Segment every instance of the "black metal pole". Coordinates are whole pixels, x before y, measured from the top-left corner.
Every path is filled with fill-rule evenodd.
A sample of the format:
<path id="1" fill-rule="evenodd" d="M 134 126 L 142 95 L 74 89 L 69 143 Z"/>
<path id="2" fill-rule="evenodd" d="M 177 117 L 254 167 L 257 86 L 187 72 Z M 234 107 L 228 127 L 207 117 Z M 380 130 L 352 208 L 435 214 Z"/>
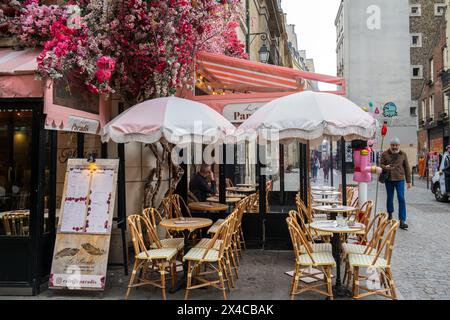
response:
<path id="1" fill-rule="evenodd" d="M 334 182 L 333 163 L 333 142 L 334 141 L 330 140 L 330 182 L 331 186 L 334 186 Z"/>
<path id="2" fill-rule="evenodd" d="M 219 202 L 223 204 L 226 204 L 226 144 L 223 144 L 222 149 L 222 154 L 221 161 L 219 165 Z"/>
<path id="3" fill-rule="evenodd" d="M 77 158 L 82 159 L 80 158 L 84 158 L 84 142 L 85 138 L 84 133 L 77 133 Z"/>
<path id="4" fill-rule="evenodd" d="M 341 163 L 342 183 L 342 204 L 345 206 L 347 203 L 346 190 L 347 185 L 346 180 L 346 157 L 345 142 L 344 138 L 341 138 Z"/>
<path id="5" fill-rule="evenodd" d="M 107 143 L 102 143 L 101 146 L 101 155 L 100 155 L 102 159 L 107 159 L 108 157 L 108 150 L 107 145 L 108 147 Z"/>
<path id="6" fill-rule="evenodd" d="M 128 274 L 128 258 L 127 254 L 126 231 L 126 199 L 125 176 L 125 151 L 124 144 L 118 144 L 119 169 L 118 172 L 118 225 L 121 229 L 122 243 L 124 272 L 127 277 Z M 119 103 L 118 108 L 118 113 L 120 114 L 124 111 L 124 107 L 123 103 Z"/>
<path id="7" fill-rule="evenodd" d="M 281 205 L 285 205 L 285 184 L 284 186 L 285 180 L 285 172 L 284 167 L 285 169 L 284 149 L 284 145 L 283 144 L 279 144 L 279 167 L 280 187 L 280 193 L 281 197 L 280 201 Z"/>
<path id="8" fill-rule="evenodd" d="M 56 175 L 57 165 L 57 131 L 53 130 L 49 130 L 48 133 L 49 134 L 50 152 L 49 175 L 48 214 L 49 231 L 52 236 L 52 246 L 53 248 L 56 234 L 56 220 L 55 216 L 56 210 L 56 189 L 57 179 Z"/>
<path id="9" fill-rule="evenodd" d="M 259 189 L 259 205 L 258 224 L 260 228 L 261 236 L 262 240 L 261 247 L 264 248 L 265 242 L 265 220 L 264 218 L 267 213 L 266 200 L 266 165 L 261 162 L 260 154 L 258 152 L 258 162 L 260 166 Z M 266 150 L 264 148 L 264 158 L 266 154 Z M 262 147 L 260 145 L 259 149 Z"/>

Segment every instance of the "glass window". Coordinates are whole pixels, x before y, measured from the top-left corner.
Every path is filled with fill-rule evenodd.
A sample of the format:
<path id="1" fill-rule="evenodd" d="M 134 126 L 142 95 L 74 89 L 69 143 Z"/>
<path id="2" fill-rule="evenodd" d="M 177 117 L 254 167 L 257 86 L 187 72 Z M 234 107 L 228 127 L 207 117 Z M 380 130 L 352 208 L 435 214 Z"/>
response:
<path id="1" fill-rule="evenodd" d="M 29 222 L 31 203 L 30 204 L 31 181 L 31 161 L 30 150 L 32 150 L 32 110 L 10 110 L 0 109 L 0 215 L 1 219 L 0 230 L 0 235 L 15 236 L 29 236 Z"/>

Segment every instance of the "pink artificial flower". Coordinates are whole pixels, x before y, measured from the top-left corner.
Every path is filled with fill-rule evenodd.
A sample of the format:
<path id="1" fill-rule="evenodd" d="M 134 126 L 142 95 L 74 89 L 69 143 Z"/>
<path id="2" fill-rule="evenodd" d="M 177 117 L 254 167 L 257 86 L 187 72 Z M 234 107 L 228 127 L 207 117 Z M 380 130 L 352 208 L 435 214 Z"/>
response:
<path id="1" fill-rule="evenodd" d="M 116 62 L 114 58 L 107 56 L 103 56 L 97 60 L 96 64 L 98 68 L 107 70 L 112 71 L 114 70 Z"/>
<path id="2" fill-rule="evenodd" d="M 95 74 L 95 76 L 98 82 L 102 82 L 109 81 L 111 77 L 111 72 L 109 70 L 103 69 L 98 69 Z"/>

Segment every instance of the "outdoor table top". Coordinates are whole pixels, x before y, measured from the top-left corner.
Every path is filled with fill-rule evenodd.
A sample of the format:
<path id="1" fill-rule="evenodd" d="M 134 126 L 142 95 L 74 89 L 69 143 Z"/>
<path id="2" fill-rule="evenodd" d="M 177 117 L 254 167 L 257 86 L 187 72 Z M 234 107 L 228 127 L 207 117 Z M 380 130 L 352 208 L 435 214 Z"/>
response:
<path id="1" fill-rule="evenodd" d="M 191 211 L 210 212 L 216 212 L 227 211 L 229 206 L 225 204 L 210 202 L 192 202 L 188 204 L 188 206 Z"/>
<path id="2" fill-rule="evenodd" d="M 324 205 L 327 204 L 341 204 L 342 202 L 342 201 L 334 199 L 327 199 L 317 198 L 313 198 L 312 202 L 320 203 Z"/>
<path id="3" fill-rule="evenodd" d="M 172 219 L 165 219 L 160 222 L 161 226 L 167 229 L 178 231 L 185 230 L 193 231 L 194 230 L 211 226 L 213 222 L 211 219 L 204 218 L 200 218 L 194 217 L 196 218 L 186 218 L 182 219 L 178 218 Z"/>
<path id="4" fill-rule="evenodd" d="M 320 190 L 322 191 L 318 190 L 314 190 L 313 189 L 312 194 L 319 195 L 335 195 L 333 196 L 341 195 L 341 192 L 337 191 L 330 191 Z"/>
<path id="5" fill-rule="evenodd" d="M 236 184 L 236 187 L 250 187 L 255 188 L 259 186 L 259 184 Z"/>
<path id="6" fill-rule="evenodd" d="M 243 198 L 247 197 L 247 195 L 238 193 L 235 193 L 227 192 L 226 197 L 237 198 Z M 217 194 L 216 196 L 218 196 Z"/>
<path id="7" fill-rule="evenodd" d="M 232 197 L 226 196 L 226 202 L 229 203 L 235 203 L 241 201 L 241 198 L 239 197 Z M 218 196 L 208 197 L 207 200 L 208 202 L 212 202 L 219 203 L 220 201 Z"/>
<path id="8" fill-rule="evenodd" d="M 313 186 L 310 188 L 314 191 L 336 191 L 336 187 L 329 186 L 325 186 L 322 185 L 318 186 Z"/>
<path id="9" fill-rule="evenodd" d="M 353 233 L 362 231 L 365 229 L 365 225 L 361 223 L 354 223 L 354 225 L 350 226 L 346 220 L 343 220 L 343 221 L 345 225 L 343 226 L 338 226 L 338 224 L 336 220 L 326 220 L 322 221 L 316 221 L 312 222 L 309 226 L 313 229 L 320 231 L 333 233 L 342 234 Z"/>
<path id="10" fill-rule="evenodd" d="M 252 187 L 228 187 L 230 188 L 226 188 L 226 190 L 231 192 L 246 193 L 251 193 L 256 191 L 256 188 Z"/>
<path id="11" fill-rule="evenodd" d="M 334 207 L 330 205 L 324 205 L 320 206 L 315 206 L 311 208 L 315 211 L 323 212 L 336 213 L 341 213 L 357 211 L 358 209 L 357 207 L 349 206 L 345 206 L 339 205 L 335 207 Z"/>

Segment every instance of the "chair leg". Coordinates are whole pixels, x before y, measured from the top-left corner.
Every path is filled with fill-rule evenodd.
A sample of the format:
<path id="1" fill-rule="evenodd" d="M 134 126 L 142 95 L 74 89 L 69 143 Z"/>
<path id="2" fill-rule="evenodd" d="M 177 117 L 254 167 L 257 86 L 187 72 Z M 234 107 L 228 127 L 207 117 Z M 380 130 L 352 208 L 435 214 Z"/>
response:
<path id="1" fill-rule="evenodd" d="M 219 272 L 218 272 L 220 283 L 220 287 L 223 293 L 224 300 L 227 300 L 227 296 L 225 286 L 223 275 L 223 268 L 219 262 Z"/>
<path id="2" fill-rule="evenodd" d="M 162 294 L 163 300 L 166 300 L 166 288 L 165 269 L 164 262 L 160 262 L 160 274 L 162 290 Z"/>
<path id="3" fill-rule="evenodd" d="M 294 276 L 293 283 L 291 295 L 291 299 L 294 300 L 295 296 L 295 292 L 296 293 L 298 289 L 298 285 L 301 274 L 301 269 L 299 264 L 296 264 L 296 268 Z"/>
<path id="4" fill-rule="evenodd" d="M 243 232 L 242 227 L 240 227 L 240 239 L 242 240 L 240 240 L 243 246 L 244 250 L 246 250 L 246 247 L 245 240 Z"/>
<path id="5" fill-rule="evenodd" d="M 174 258 L 174 259 L 171 266 L 171 285 L 172 289 L 175 288 L 175 284 L 177 279 L 176 264 L 176 258 Z"/>
<path id="6" fill-rule="evenodd" d="M 391 297 L 393 300 L 397 300 L 396 288 L 392 273 L 390 269 L 386 269 L 386 273 L 387 273 L 389 287 L 390 289 Z"/>
<path id="7" fill-rule="evenodd" d="M 187 275 L 187 283 L 186 285 L 185 298 L 183 299 L 187 300 L 188 298 L 189 292 L 192 282 L 192 276 L 191 261 L 188 261 L 188 265 L 187 270 L 188 274 Z"/>
<path id="8" fill-rule="evenodd" d="M 134 266 L 133 264 L 133 269 L 131 275 L 128 287 L 125 297 L 126 301 L 127 300 L 131 290 L 133 284 L 136 277 L 137 270 L 138 270 L 143 262 L 136 259 L 135 258 Z"/>
<path id="9" fill-rule="evenodd" d="M 224 267 L 225 272 L 226 270 L 227 276 L 229 272 L 229 278 L 231 286 L 232 287 L 234 288 L 235 287 L 234 282 L 233 272 L 229 257 L 229 254 L 227 250 L 225 253 L 225 261 L 223 261 Z M 228 268 L 228 272 L 227 270 Z"/>
<path id="10" fill-rule="evenodd" d="M 329 297 L 332 301 L 334 299 L 333 295 L 332 284 L 332 275 L 331 273 L 332 267 L 325 267 L 324 270 L 326 273 L 327 293 L 328 292 Z"/>
<path id="11" fill-rule="evenodd" d="M 235 257 L 233 253 L 233 251 L 231 251 L 231 256 L 232 260 L 231 261 L 233 265 L 234 270 L 236 278 L 236 279 L 240 278 L 238 276 L 237 264 L 236 263 Z"/>
<path id="12" fill-rule="evenodd" d="M 353 269 L 353 297 L 356 298 L 359 296 L 359 267 L 355 266 Z"/>

